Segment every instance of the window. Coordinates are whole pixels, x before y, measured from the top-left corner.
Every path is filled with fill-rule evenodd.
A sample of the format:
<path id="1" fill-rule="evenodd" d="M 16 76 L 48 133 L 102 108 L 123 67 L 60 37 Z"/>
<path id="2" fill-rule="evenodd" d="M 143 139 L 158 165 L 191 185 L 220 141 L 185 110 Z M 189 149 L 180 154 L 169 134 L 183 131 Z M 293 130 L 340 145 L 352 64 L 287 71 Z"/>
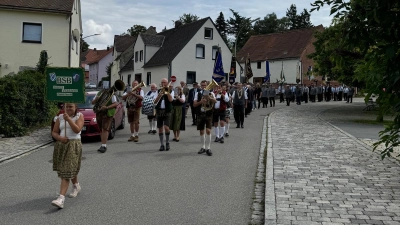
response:
<path id="1" fill-rule="evenodd" d="M 139 61 L 138 60 L 138 51 L 135 52 L 135 56 L 134 59 L 135 57 L 135 62 Z"/>
<path id="2" fill-rule="evenodd" d="M 205 58 L 204 56 L 204 52 L 205 46 L 202 44 L 196 44 L 196 58 L 200 58 L 204 59 Z"/>
<path id="3" fill-rule="evenodd" d="M 143 50 L 141 50 L 140 53 L 140 61 L 143 61 Z"/>
<path id="4" fill-rule="evenodd" d="M 42 43 L 42 24 L 32 23 L 23 23 L 23 36 L 22 40 L 23 42 L 32 43 Z"/>
<path id="5" fill-rule="evenodd" d="M 213 39 L 213 29 L 211 28 L 205 28 L 204 38 L 207 39 Z"/>
<path id="6" fill-rule="evenodd" d="M 148 85 L 148 87 L 151 83 L 151 72 L 147 72 L 147 76 L 146 85 Z"/>
<path id="7" fill-rule="evenodd" d="M 257 62 L 257 69 L 261 69 L 261 62 Z"/>
<path id="8" fill-rule="evenodd" d="M 139 74 L 135 74 L 135 80 L 138 81 L 139 84 L 142 80 L 142 75 L 140 72 Z"/>
<path id="9" fill-rule="evenodd" d="M 216 55 L 218 50 L 218 46 L 213 46 L 212 49 L 212 60 L 215 60 L 216 59 Z"/>
<path id="10" fill-rule="evenodd" d="M 128 81 L 127 82 L 130 87 L 131 85 L 131 74 L 129 74 L 128 77 Z"/>
<path id="11" fill-rule="evenodd" d="M 194 84 L 192 83 L 196 82 L 196 72 L 194 71 L 187 71 L 187 75 L 186 82 L 188 84 Z"/>

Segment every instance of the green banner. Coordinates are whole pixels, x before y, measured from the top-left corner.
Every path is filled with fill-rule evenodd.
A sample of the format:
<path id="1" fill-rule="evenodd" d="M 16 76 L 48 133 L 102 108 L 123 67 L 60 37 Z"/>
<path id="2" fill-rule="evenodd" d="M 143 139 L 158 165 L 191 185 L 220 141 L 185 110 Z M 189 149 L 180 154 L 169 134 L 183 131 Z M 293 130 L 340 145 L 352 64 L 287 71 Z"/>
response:
<path id="1" fill-rule="evenodd" d="M 84 72 L 82 68 L 51 67 L 47 67 L 45 72 L 46 78 L 46 92 L 47 100 L 51 101 L 62 102 L 80 103 L 85 102 L 85 81 Z"/>

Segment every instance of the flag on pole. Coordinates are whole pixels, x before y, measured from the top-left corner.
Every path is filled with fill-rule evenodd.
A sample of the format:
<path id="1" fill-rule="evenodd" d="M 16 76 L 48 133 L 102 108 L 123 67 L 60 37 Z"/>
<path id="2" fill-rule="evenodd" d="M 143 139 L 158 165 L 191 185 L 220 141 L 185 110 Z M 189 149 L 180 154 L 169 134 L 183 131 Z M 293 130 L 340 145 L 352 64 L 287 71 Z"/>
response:
<path id="1" fill-rule="evenodd" d="M 222 81 L 225 76 L 224 69 L 223 70 L 222 56 L 220 51 L 218 47 L 218 49 L 216 53 L 216 57 L 213 72 L 212 79 L 213 79 L 218 83 Z"/>
<path id="2" fill-rule="evenodd" d="M 264 82 L 263 83 L 271 81 L 270 80 L 271 75 L 270 72 L 269 61 L 266 61 L 266 76 L 264 78 Z"/>
<path id="3" fill-rule="evenodd" d="M 301 79 L 300 78 L 300 69 L 299 62 L 297 62 L 296 71 L 296 83 L 300 83 Z"/>
<path id="4" fill-rule="evenodd" d="M 233 56 L 232 55 L 231 64 L 229 75 L 229 83 L 232 84 L 235 82 L 236 74 L 236 58 Z"/>
<path id="5" fill-rule="evenodd" d="M 248 81 L 251 77 L 253 77 L 253 75 L 251 67 L 251 63 L 250 59 L 249 54 L 248 54 L 245 65 L 246 69 L 246 77 Z"/>
<path id="6" fill-rule="evenodd" d="M 280 77 L 280 79 L 282 83 L 285 82 L 285 78 L 284 71 L 283 60 L 282 63 L 282 67 Z"/>

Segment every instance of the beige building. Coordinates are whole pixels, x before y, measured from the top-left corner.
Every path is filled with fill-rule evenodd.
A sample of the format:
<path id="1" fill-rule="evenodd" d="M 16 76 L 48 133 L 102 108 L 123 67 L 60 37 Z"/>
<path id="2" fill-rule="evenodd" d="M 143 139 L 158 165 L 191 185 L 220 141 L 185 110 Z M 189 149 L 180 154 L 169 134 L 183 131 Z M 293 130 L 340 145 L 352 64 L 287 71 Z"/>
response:
<path id="1" fill-rule="evenodd" d="M 34 68 L 38 62 L 41 50 L 46 50 L 48 57 L 48 65 L 55 67 L 79 67 L 80 51 L 80 40 L 82 33 L 81 11 L 80 0 L 48 0 L 26 1 L 20 1 L 0 0 L 0 41 L 0 76 L 16 73 L 27 68 Z"/>

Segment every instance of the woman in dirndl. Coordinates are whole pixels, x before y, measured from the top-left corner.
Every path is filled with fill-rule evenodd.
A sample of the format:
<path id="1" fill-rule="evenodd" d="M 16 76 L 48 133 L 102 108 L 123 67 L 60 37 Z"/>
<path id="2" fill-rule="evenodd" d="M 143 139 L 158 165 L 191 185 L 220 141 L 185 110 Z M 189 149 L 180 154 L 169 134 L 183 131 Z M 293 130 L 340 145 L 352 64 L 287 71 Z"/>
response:
<path id="1" fill-rule="evenodd" d="M 65 195 L 68 189 L 70 181 L 71 179 L 73 189 L 69 196 L 70 198 L 76 197 L 81 189 L 80 185 L 78 182 L 78 174 L 80 170 L 82 153 L 81 132 L 84 122 L 84 116 L 79 112 L 76 104 L 72 103 L 65 103 L 64 114 L 59 114 L 52 131 L 52 135 L 56 142 L 54 146 L 53 159 L 53 171 L 57 171 L 58 177 L 61 178 L 60 193 L 57 199 L 52 201 L 52 205 L 61 209 L 64 207 Z"/>
<path id="2" fill-rule="evenodd" d="M 182 116 L 184 119 L 184 107 L 183 107 L 185 103 L 185 96 L 183 93 L 182 89 L 180 86 L 176 87 L 176 92 L 172 103 L 173 107 L 173 109 L 171 115 L 171 123 L 170 127 L 173 131 L 174 135 L 173 141 L 179 142 L 180 138 L 180 132 L 181 128 Z"/>

